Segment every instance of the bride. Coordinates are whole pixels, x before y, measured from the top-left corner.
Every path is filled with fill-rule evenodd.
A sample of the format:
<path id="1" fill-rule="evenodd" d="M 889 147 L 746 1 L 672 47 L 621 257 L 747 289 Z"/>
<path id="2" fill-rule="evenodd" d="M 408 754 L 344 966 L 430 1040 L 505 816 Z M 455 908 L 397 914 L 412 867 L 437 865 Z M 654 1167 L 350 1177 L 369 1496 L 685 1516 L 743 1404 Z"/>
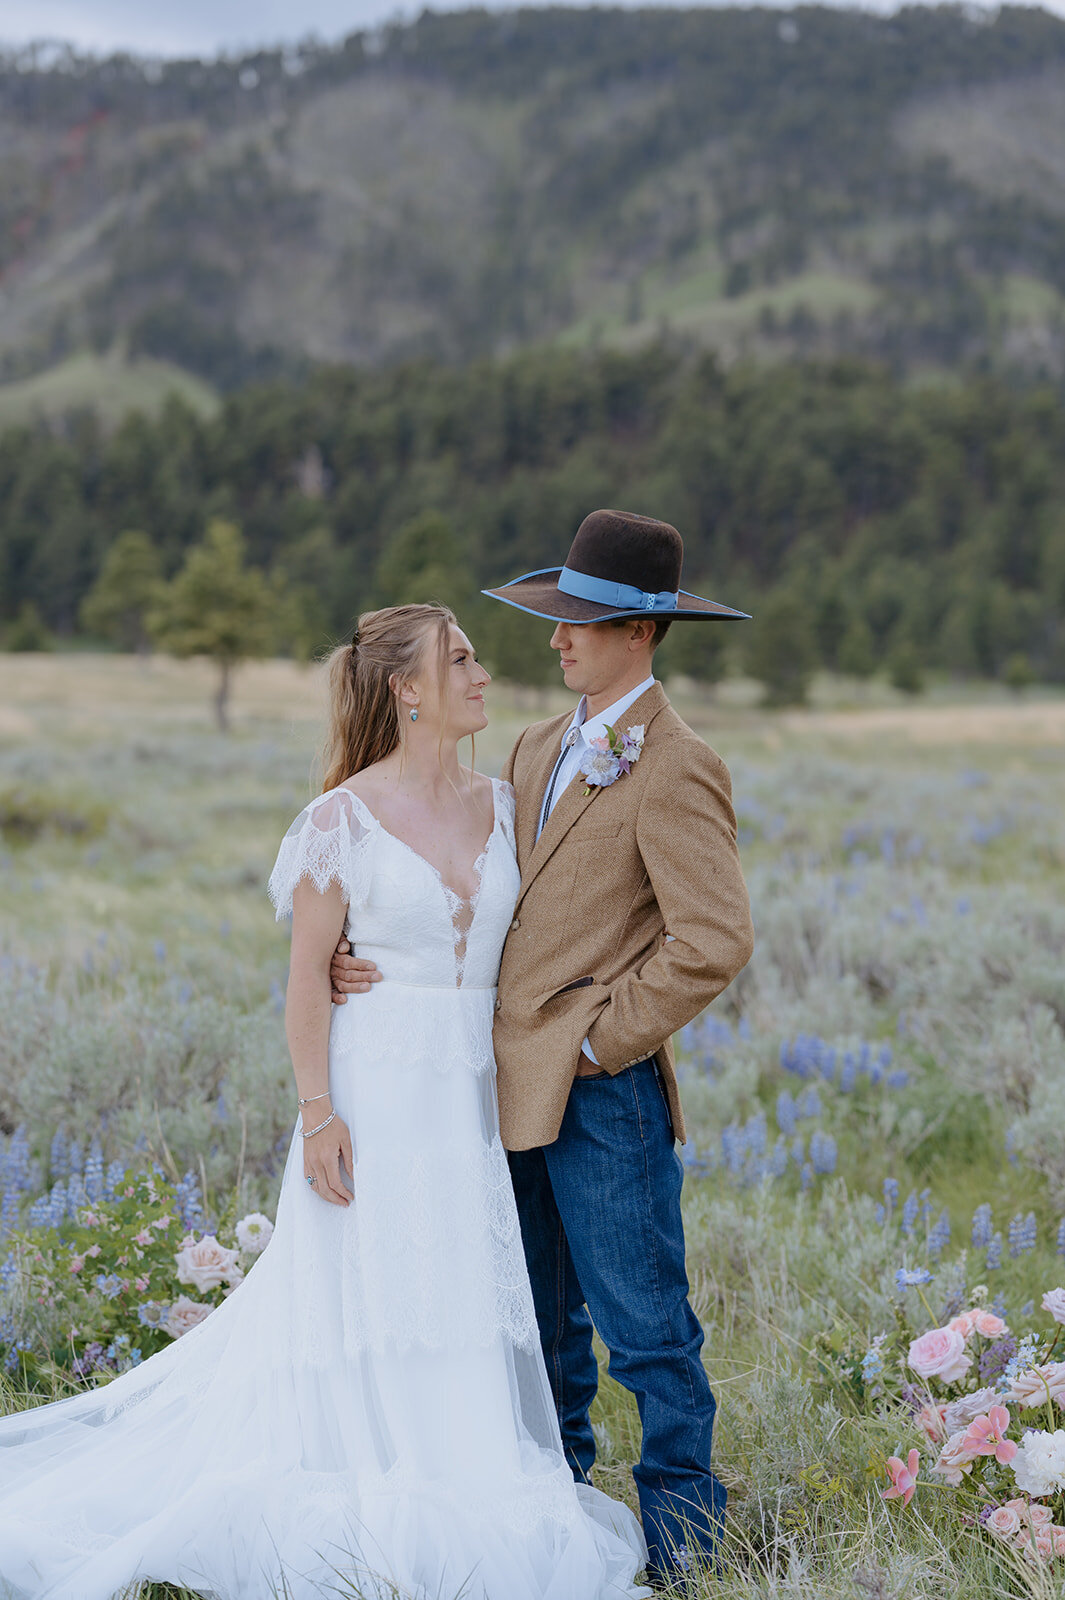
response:
<path id="1" fill-rule="evenodd" d="M 538 1337 L 505 1155 L 499 1138 L 491 1037 L 496 976 L 518 889 L 511 789 L 459 767 L 457 741 L 483 728 L 486 673 L 448 610 L 413 604 L 363 615 L 352 642 L 332 655 L 325 790 L 288 829 L 269 883 L 278 914 L 294 917 L 286 1023 L 300 1113 L 285 1170 L 272 1242 L 228 1301 L 172 1346 L 103 1388 L 0 1420 L 0 1594 L 7 1600 L 109 1600 L 152 1578 L 228 1600 L 617 1600 L 649 1592 L 633 1586 L 644 1546 L 632 1512 L 573 1479 L 565 1462 Z M 329 963 L 341 932 L 385 975 L 359 1007 L 330 1007 Z"/>

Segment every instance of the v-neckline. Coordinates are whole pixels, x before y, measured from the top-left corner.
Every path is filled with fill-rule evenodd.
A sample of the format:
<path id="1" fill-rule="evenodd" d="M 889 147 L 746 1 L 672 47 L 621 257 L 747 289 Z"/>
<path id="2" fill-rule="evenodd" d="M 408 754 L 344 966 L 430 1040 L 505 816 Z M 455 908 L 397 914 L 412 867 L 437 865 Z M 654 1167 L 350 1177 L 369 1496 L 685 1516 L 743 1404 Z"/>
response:
<path id="1" fill-rule="evenodd" d="M 492 825 L 484 844 L 472 864 L 471 870 L 478 880 L 471 896 L 462 895 L 446 881 L 439 869 L 420 852 L 386 827 L 355 792 L 345 785 L 341 785 L 379 831 L 425 866 L 433 875 L 446 897 L 452 898 L 461 906 L 474 907 L 479 896 L 488 854 L 499 825 L 496 781 L 490 780 L 492 784 Z"/>

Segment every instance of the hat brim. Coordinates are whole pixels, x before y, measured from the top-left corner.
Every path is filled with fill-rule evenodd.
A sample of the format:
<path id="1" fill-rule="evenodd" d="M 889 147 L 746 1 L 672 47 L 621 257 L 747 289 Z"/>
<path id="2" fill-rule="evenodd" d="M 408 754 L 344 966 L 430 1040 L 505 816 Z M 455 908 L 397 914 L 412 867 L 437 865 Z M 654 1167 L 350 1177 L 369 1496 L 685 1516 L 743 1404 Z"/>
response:
<path id="1" fill-rule="evenodd" d="M 580 624 L 625 617 L 653 617 L 657 620 L 750 620 L 749 614 L 681 590 L 678 608 L 670 611 L 626 610 L 572 596 L 558 589 L 557 580 L 563 568 L 559 567 L 526 574 L 498 588 L 481 590 L 482 593 L 528 613 L 556 622 L 565 621 Z"/>

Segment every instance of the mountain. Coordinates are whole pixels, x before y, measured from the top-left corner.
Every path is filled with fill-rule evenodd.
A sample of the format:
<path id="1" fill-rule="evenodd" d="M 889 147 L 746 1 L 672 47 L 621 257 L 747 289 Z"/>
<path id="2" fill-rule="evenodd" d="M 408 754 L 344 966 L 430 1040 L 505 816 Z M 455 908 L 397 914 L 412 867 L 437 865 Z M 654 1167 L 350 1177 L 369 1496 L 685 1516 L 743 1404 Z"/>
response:
<path id="1" fill-rule="evenodd" d="M 903 372 L 966 366 L 1047 375 L 1065 374 L 1065 21 L 1033 7 L 983 12 L 968 6 L 904 9 L 891 18 L 835 9 L 533 10 L 432 14 L 344 40 L 212 61 L 161 62 L 26 50 L 0 57 L 0 378 L 25 379 L 92 350 L 111 361 L 172 363 L 221 390 L 326 362 L 379 366 L 426 358 L 457 364 L 536 343 L 633 346 L 664 336 L 734 355 L 870 355 Z"/>

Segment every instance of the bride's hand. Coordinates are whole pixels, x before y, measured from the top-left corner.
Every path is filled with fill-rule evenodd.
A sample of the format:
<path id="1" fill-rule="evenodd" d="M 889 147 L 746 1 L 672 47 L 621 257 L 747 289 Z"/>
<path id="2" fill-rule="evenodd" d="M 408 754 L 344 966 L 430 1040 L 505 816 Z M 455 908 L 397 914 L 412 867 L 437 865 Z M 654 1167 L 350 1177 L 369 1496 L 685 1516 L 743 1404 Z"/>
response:
<path id="1" fill-rule="evenodd" d="M 347 1124 L 337 1115 L 325 1129 L 303 1140 L 305 1177 L 317 1195 L 330 1203 L 346 1207 L 353 1198 L 342 1177 L 342 1166 L 353 1179 L 354 1163 L 352 1142 Z"/>

